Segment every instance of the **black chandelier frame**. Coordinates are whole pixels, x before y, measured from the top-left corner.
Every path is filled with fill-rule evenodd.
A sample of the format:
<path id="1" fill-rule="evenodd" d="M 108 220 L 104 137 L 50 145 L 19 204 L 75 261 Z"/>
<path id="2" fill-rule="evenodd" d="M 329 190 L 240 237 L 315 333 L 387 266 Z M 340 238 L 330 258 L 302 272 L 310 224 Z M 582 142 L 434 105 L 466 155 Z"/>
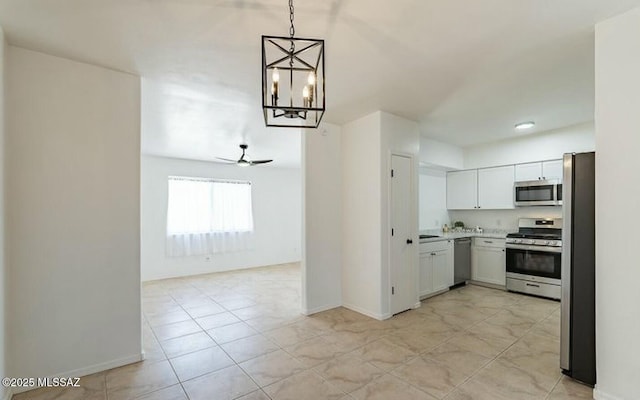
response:
<path id="1" fill-rule="evenodd" d="M 310 128 L 317 128 L 321 121 L 326 107 L 325 90 L 325 83 L 324 40 L 295 37 L 293 0 L 289 0 L 289 16 L 290 22 L 289 37 L 277 36 L 262 36 L 262 106 L 266 126 L 279 127 Z M 289 95 L 288 104 L 282 103 L 280 97 L 282 93 Z M 284 90 L 281 90 L 280 71 L 285 75 Z M 297 91 L 301 96 L 294 95 Z"/>

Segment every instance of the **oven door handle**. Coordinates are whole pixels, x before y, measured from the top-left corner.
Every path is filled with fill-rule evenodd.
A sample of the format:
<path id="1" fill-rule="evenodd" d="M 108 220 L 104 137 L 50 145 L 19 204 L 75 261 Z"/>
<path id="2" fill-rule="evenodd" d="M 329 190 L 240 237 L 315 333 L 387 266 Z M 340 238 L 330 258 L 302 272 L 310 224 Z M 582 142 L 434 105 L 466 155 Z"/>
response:
<path id="1" fill-rule="evenodd" d="M 533 251 L 552 253 L 562 253 L 562 248 L 560 247 L 543 246 L 525 245 L 514 244 L 508 243 L 506 245 L 506 249 Z"/>

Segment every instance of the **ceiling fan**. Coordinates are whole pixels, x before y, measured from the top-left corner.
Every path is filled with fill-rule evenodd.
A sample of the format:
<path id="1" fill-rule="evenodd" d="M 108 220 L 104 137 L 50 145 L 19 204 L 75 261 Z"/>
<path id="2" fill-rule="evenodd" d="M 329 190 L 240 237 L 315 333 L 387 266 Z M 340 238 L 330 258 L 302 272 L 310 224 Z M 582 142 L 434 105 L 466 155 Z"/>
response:
<path id="1" fill-rule="evenodd" d="M 247 158 L 245 153 L 248 147 L 248 144 L 240 144 L 239 146 L 242 150 L 242 154 L 238 160 L 233 160 L 224 158 L 216 157 L 219 160 L 226 161 L 224 162 L 237 164 L 239 166 L 251 166 L 261 164 L 265 164 L 274 161 L 270 159 L 268 160 L 251 160 Z"/>

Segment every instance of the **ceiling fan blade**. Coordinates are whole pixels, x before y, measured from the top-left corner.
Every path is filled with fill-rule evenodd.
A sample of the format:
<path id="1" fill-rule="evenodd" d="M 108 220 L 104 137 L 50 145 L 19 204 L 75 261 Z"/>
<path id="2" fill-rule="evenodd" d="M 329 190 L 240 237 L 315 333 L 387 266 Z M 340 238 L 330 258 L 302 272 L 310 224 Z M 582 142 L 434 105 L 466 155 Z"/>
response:
<path id="1" fill-rule="evenodd" d="M 216 159 L 224 161 L 228 163 L 235 163 L 233 164 L 237 163 L 237 160 L 233 160 L 224 158 L 216 157 Z"/>
<path id="2" fill-rule="evenodd" d="M 274 160 L 255 160 L 250 162 L 251 165 L 259 164 L 263 164 L 272 162 Z"/>

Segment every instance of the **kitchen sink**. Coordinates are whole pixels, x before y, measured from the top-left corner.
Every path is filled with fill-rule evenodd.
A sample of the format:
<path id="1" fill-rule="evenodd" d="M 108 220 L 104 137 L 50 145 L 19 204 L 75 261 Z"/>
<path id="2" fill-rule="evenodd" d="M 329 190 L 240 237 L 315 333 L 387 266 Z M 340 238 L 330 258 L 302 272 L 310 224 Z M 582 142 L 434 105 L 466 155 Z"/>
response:
<path id="1" fill-rule="evenodd" d="M 423 234 L 425 235 L 421 235 L 420 234 L 419 239 L 424 239 L 435 238 L 442 237 L 438 235 L 433 235 Z"/>

